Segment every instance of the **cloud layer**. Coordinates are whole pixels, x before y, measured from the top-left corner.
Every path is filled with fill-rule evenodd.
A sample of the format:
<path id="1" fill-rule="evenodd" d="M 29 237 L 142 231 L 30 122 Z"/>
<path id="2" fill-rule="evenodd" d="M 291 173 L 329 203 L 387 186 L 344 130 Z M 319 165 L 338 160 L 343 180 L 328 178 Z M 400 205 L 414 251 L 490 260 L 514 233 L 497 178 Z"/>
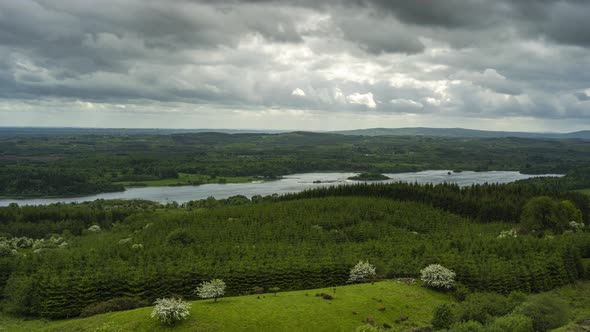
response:
<path id="1" fill-rule="evenodd" d="M 582 0 L 446 0 L 388 1 L 384 0 L 274 1 L 105 0 L 90 2 L 75 0 L 0 1 L 0 119 L 3 125 L 44 125 L 34 123 L 39 114 L 53 117 L 51 123 L 64 125 L 136 126 L 138 122 L 129 119 L 142 116 L 144 126 L 176 126 L 163 122 L 171 111 L 199 121 L 183 124 L 192 127 L 258 127 L 261 117 L 274 118 L 274 127 L 295 123 L 304 129 L 322 119 L 380 119 L 391 126 L 418 125 L 434 126 L 450 119 L 458 126 L 477 126 L 478 121 L 488 129 L 510 129 L 511 119 L 527 119 L 531 125 L 515 129 L 548 129 L 546 123 L 557 124 L 555 130 L 574 130 L 590 125 L 590 2 Z M 358 121 L 339 122 L 339 128 L 359 127 Z"/>

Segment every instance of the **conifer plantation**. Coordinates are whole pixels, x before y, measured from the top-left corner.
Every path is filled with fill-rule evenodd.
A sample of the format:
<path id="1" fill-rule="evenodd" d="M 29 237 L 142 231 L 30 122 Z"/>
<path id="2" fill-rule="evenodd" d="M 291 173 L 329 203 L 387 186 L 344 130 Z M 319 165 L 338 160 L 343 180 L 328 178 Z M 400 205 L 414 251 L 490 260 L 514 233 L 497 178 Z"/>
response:
<path id="1" fill-rule="evenodd" d="M 267 290 L 276 287 L 282 291 L 347 285 L 350 269 L 360 260 L 367 260 L 376 267 L 377 279 L 418 278 L 421 269 L 430 264 L 440 264 L 455 272 L 458 283 L 469 290 L 507 294 L 514 291 L 529 293 L 545 291 L 583 279 L 588 272 L 584 262 L 590 255 L 590 233 L 582 231 L 532 233 L 521 230 L 519 216 L 529 197 L 547 196 L 556 201 L 569 200 L 580 212 L 580 218 L 588 219 L 588 197 L 581 194 L 542 190 L 536 187 L 515 185 L 489 185 L 460 188 L 452 185 L 424 186 L 398 183 L 394 184 L 368 184 L 318 189 L 291 195 L 195 201 L 179 206 L 175 204 L 163 205 L 145 201 L 97 201 L 89 203 L 20 207 L 16 205 L 0 208 L 0 230 L 5 248 L 14 242 L 13 250 L 4 251 L 0 260 L 3 309 L 11 314 L 58 319 L 78 316 L 91 305 L 117 298 L 132 298 L 143 303 L 153 303 L 156 299 L 175 296 L 196 300 L 195 288 L 206 280 L 219 279 L 226 281 L 226 295 L 246 295 L 260 288 Z"/>

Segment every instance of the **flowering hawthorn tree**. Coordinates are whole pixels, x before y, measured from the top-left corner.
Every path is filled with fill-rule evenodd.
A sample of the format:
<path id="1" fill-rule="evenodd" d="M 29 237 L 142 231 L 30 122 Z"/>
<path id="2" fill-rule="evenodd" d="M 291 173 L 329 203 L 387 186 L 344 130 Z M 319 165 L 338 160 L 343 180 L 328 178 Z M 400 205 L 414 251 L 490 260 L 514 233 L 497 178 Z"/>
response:
<path id="1" fill-rule="evenodd" d="M 216 303 L 217 298 L 224 296 L 226 285 L 224 281 L 220 279 L 212 279 L 214 280 L 203 282 L 195 291 L 198 296 L 204 299 L 213 298 Z"/>
<path id="2" fill-rule="evenodd" d="M 364 261 L 360 261 L 350 270 L 350 274 L 348 282 L 356 282 L 364 280 L 368 278 L 376 275 L 376 268 L 371 264 L 367 261 L 363 262 Z"/>
<path id="3" fill-rule="evenodd" d="M 431 264 L 421 270 L 421 279 L 424 283 L 426 285 L 433 288 L 441 288 L 450 289 L 454 287 L 455 283 L 455 278 L 456 274 L 452 271 L 438 264 Z"/>
<path id="4" fill-rule="evenodd" d="M 181 299 L 173 298 L 162 298 L 155 301 L 155 306 L 151 314 L 151 318 L 157 318 L 161 323 L 172 325 L 181 320 L 186 319 L 190 314 L 189 310 L 192 304 L 186 302 Z"/>

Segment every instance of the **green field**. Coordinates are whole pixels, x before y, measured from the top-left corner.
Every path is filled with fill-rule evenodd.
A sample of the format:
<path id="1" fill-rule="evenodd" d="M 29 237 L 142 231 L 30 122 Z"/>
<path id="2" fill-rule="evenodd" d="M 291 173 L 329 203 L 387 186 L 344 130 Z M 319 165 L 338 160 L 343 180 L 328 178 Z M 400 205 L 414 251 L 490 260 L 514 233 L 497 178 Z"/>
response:
<path id="1" fill-rule="evenodd" d="M 130 181 L 114 182 L 114 184 L 122 185 L 128 187 L 148 186 L 152 187 L 165 186 L 171 186 L 194 185 L 217 183 L 245 183 L 257 180 L 255 177 L 239 177 L 235 176 L 221 177 L 213 177 L 206 175 L 179 173 L 179 178 L 173 178 L 149 181 Z"/>
<path id="2" fill-rule="evenodd" d="M 100 315 L 83 319 L 74 319 L 59 321 L 25 320 L 0 316 L 0 331 L 64 331 L 92 331 L 106 323 L 110 323 L 124 331 L 316 331 L 353 331 L 368 317 L 372 317 L 378 325 L 386 323 L 394 327 L 390 331 L 400 331 L 407 330 L 414 326 L 424 326 L 429 324 L 433 308 L 438 304 L 451 301 L 449 296 L 424 288 L 417 284 L 408 285 L 397 281 L 384 281 L 371 284 L 365 284 L 337 287 L 335 291 L 331 288 L 288 292 L 223 298 L 216 303 L 211 300 L 192 301 L 191 315 L 187 320 L 172 328 L 167 328 L 157 323 L 150 315 L 152 307 Z M 334 295 L 334 300 L 327 300 L 314 295 L 321 292 Z M 409 317 L 403 322 L 395 323 L 401 316 Z M 385 307 L 385 311 L 380 311 L 379 307 Z"/>
<path id="3" fill-rule="evenodd" d="M 575 190 L 578 192 L 583 193 L 587 195 L 590 195 L 590 188 L 586 188 L 586 189 Z"/>

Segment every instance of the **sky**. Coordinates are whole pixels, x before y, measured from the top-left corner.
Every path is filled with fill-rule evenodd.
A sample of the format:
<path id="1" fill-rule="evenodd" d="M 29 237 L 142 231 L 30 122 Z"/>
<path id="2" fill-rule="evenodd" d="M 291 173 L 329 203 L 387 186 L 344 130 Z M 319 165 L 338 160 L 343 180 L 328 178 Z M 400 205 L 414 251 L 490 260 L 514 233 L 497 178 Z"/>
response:
<path id="1" fill-rule="evenodd" d="M 333 130 L 378 127 L 458 127 L 493 130 L 551 131 L 562 132 L 590 129 L 590 0 L 331 0 L 325 1 L 303 0 L 201 0 L 0 0 L 0 126 L 25 126 L 272 129 L 283 130 Z"/>

